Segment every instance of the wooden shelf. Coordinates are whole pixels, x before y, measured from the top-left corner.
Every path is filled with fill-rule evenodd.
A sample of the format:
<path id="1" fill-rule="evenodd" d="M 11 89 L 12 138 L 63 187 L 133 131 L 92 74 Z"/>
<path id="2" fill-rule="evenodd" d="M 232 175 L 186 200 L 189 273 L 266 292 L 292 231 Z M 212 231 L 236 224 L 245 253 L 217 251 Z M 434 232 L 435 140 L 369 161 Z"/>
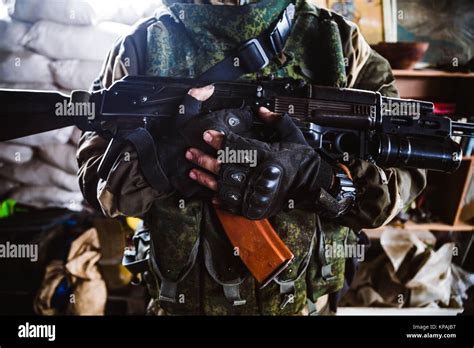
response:
<path id="1" fill-rule="evenodd" d="M 379 239 L 382 233 L 386 227 L 396 228 L 409 231 L 414 233 L 428 230 L 430 231 L 453 232 L 474 232 L 474 225 L 470 225 L 463 222 L 461 222 L 455 225 L 450 225 L 442 223 L 426 223 L 418 224 L 410 221 L 405 223 L 390 224 L 385 227 L 374 229 L 363 229 L 370 239 Z"/>
<path id="2" fill-rule="evenodd" d="M 404 229 L 419 230 L 443 231 L 467 232 L 474 232 L 474 225 L 470 225 L 463 222 L 460 222 L 455 225 L 451 225 L 442 223 L 429 223 L 417 224 L 413 222 L 408 222 L 399 227 Z"/>
<path id="3" fill-rule="evenodd" d="M 416 70 L 407 70 L 393 69 L 393 73 L 395 77 L 408 77 L 441 78 L 474 78 L 474 72 L 465 73 L 459 72 L 451 72 L 439 70 L 430 69 Z"/>
<path id="4" fill-rule="evenodd" d="M 362 316 L 366 315 L 368 316 L 372 315 L 379 316 L 396 316 L 400 315 L 405 316 L 415 316 L 419 315 L 424 316 L 429 316 L 433 315 L 440 316 L 454 316 L 459 314 L 463 312 L 463 309 L 459 308 L 396 308 L 374 307 L 339 307 L 337 311 L 337 316 Z"/>
<path id="5" fill-rule="evenodd" d="M 459 72 L 450 72 L 430 69 L 418 70 L 400 70 L 394 69 L 395 83 L 399 91 L 402 98 L 411 98 L 415 99 L 456 103 L 456 114 L 469 116 L 474 114 L 474 107 L 471 102 L 472 98 L 472 91 L 474 87 L 474 72 L 465 73 Z"/>

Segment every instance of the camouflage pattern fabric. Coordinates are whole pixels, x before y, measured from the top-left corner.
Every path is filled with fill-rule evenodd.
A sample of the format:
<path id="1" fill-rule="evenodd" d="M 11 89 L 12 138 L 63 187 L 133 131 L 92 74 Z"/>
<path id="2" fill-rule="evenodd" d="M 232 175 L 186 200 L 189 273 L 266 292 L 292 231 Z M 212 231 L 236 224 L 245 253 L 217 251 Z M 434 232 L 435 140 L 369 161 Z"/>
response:
<path id="1" fill-rule="evenodd" d="M 280 14 L 288 5 L 291 1 L 263 0 L 257 3 L 239 7 L 229 6 L 211 6 L 191 4 L 177 3 L 170 7 L 171 14 L 182 23 L 173 23 L 168 27 L 164 23 L 160 22 L 149 28 L 148 37 L 148 65 L 147 74 L 154 76 L 177 76 L 196 77 L 223 59 L 241 43 L 257 36 L 273 22 L 277 19 Z M 179 42 L 179 45 L 170 45 L 170 42 Z"/>
<path id="2" fill-rule="evenodd" d="M 147 222 L 154 240 L 159 241 L 160 248 L 155 247 L 158 263 L 174 278 L 185 269 L 186 259 L 199 233 L 207 246 L 200 259 L 212 259 L 213 266 L 201 261 L 194 267 L 205 268 L 203 274 L 214 273 L 209 269 L 215 269 L 214 277 L 204 277 L 200 283 L 206 296 L 202 298 L 203 313 L 207 315 L 252 314 L 258 307 L 261 314 L 294 314 L 302 311 L 306 302 L 306 281 L 304 277 L 308 263 L 303 262 L 310 258 L 316 229 L 315 214 L 294 209 L 291 213 L 282 213 L 272 219 L 272 225 L 295 255 L 295 260 L 279 277 L 278 281 L 283 283 L 294 282 L 293 299 L 284 307 L 285 296 L 280 294 L 280 287 L 276 282 L 261 291 L 255 289 L 256 285 L 241 262 L 215 218 L 211 216 L 209 207 L 202 208 L 207 211 L 202 226 L 193 218 L 197 212 L 179 209 L 177 202 L 181 197 L 174 197 L 175 204 L 161 201 L 155 204 Z M 227 8 L 189 4 L 175 4 L 170 8 L 173 16 L 181 22 L 165 20 L 148 28 L 147 39 L 148 47 L 147 74 L 153 76 L 198 76 L 216 63 L 225 58 L 228 53 L 242 42 L 257 36 L 273 22 L 290 2 L 271 0 L 264 0 L 255 4 L 243 7 Z M 309 78 L 303 74 L 302 61 L 311 64 L 309 47 L 300 42 L 306 37 L 293 34 L 284 53 L 289 55 L 283 62 L 275 59 L 263 73 L 272 73 L 279 77 Z M 328 19 L 321 23 L 323 40 L 327 54 L 326 62 L 335 62 L 328 65 L 330 74 L 325 74 L 323 83 L 338 86 L 345 86 L 342 46 L 336 24 Z M 198 299 L 189 299 L 196 284 L 186 279 L 178 284 L 177 303 L 162 303 L 161 307 L 171 313 L 190 314 L 189 301 L 194 304 Z M 247 303 L 239 308 L 234 306 L 223 296 L 222 286 L 229 281 L 238 282 L 241 297 L 247 299 L 254 297 L 260 298 L 259 303 Z M 300 21 L 296 21 L 295 32 L 306 32 Z M 188 299 L 183 303 L 179 302 L 179 295 Z M 337 280 L 336 288 L 343 282 L 342 278 Z M 192 205 L 203 204 L 193 200 Z M 250 75 L 242 78 L 255 78 Z M 319 290 L 326 293 L 320 285 Z"/>

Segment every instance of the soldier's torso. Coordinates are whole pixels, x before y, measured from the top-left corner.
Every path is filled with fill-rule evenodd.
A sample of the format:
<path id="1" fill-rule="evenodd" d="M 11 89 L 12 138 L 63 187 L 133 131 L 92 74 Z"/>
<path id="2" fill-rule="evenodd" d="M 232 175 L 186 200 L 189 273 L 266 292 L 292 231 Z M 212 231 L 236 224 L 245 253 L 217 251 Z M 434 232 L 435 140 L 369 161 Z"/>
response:
<path id="1" fill-rule="evenodd" d="M 351 241 L 350 229 L 323 222 L 324 239 L 317 232 L 317 218 L 314 213 L 292 208 L 290 200 L 288 210 L 270 219 L 271 224 L 295 256 L 294 262 L 267 287 L 261 290 L 238 257 L 238 250 L 231 246 L 210 205 L 198 200 L 188 200 L 175 195 L 164 200 L 156 201 L 145 218 L 145 223 L 150 232 L 152 243 L 152 279 L 148 281 L 155 297 L 159 298 L 159 306 L 170 314 L 197 314 L 214 315 L 241 314 L 290 315 L 303 311 L 307 297 L 315 301 L 318 297 L 342 288 L 344 276 L 344 256 L 326 255 L 324 245 L 341 245 Z M 228 52 L 241 42 L 257 36 L 283 11 L 289 2 L 273 0 L 264 0 L 249 6 L 233 8 L 231 12 L 226 7 L 179 4 L 172 8 L 172 16 L 163 15 L 160 20 L 147 29 L 147 75 L 154 76 L 196 77 L 224 58 Z M 292 77 L 323 85 L 344 86 L 345 78 L 342 49 L 337 29 L 328 22 L 322 24 L 319 10 L 303 2 L 297 2 L 297 21 L 284 50 L 284 57 L 273 61 L 261 73 L 265 75 L 272 74 L 276 77 Z M 253 74 L 242 78 L 256 78 Z"/>

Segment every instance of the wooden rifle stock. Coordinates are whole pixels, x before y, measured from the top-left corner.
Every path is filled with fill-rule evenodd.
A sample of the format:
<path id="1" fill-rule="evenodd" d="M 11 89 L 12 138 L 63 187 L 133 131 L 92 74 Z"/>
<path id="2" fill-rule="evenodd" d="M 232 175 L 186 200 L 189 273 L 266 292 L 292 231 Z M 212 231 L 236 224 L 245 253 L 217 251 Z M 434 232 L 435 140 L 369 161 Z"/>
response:
<path id="1" fill-rule="evenodd" d="M 234 247 L 238 250 L 239 256 L 251 273 L 262 287 L 266 285 L 285 269 L 292 260 L 294 256 L 291 251 L 280 238 L 267 219 L 255 221 L 238 216 L 216 208 L 217 215 L 227 235 Z"/>

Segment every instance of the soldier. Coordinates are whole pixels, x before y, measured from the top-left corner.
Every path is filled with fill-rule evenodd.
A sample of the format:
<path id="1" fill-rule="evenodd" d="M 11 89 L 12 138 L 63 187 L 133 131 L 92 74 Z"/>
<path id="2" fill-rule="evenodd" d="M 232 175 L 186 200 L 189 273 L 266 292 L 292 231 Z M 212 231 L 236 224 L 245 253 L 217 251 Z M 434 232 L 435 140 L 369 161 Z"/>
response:
<path id="1" fill-rule="evenodd" d="M 252 218 L 270 217 L 271 224 L 295 255 L 294 262 L 271 283 L 261 290 L 240 260 L 218 222 L 210 199 L 185 199 L 175 190 L 159 190 L 148 184 L 141 173 L 136 152 L 130 147 L 125 147 L 105 180 L 97 177 L 97 169 L 109 141 L 94 133 L 84 133 L 78 152 L 80 186 L 88 202 L 109 216 L 137 216 L 143 218 L 144 226 L 137 234 L 138 245 L 148 246 L 150 251 L 149 268 L 143 275 L 152 297 L 149 314 L 184 315 L 291 315 L 313 312 L 314 304 L 328 298 L 334 300 L 338 291 L 343 287 L 346 261 L 344 255 L 325 253 L 326 248 L 357 244 L 360 228 L 375 228 L 388 222 L 421 192 L 426 183 L 424 170 L 384 168 L 359 160 L 349 163 L 346 172 L 340 171 L 307 148 L 296 130 L 292 128 L 289 141 L 270 146 L 236 136 L 224 137 L 212 132 L 210 144 L 219 149 L 222 142 L 238 150 L 246 144 L 284 171 L 283 188 L 271 198 L 277 201 L 271 208 L 255 213 L 246 201 L 233 209 Z M 111 50 L 100 76 L 94 84 L 94 90 L 106 88 L 126 75 L 198 77 L 225 59 L 232 50 L 268 31 L 290 4 L 290 0 L 231 1 L 168 1 L 162 12 L 138 24 L 134 32 L 124 38 Z M 335 13 L 318 8 L 303 0 L 296 0 L 293 24 L 289 36 L 276 51 L 260 74 L 303 79 L 313 84 L 371 90 L 393 97 L 398 95 L 389 63 L 371 49 L 356 26 Z M 321 206 L 291 206 L 288 196 L 311 200 L 315 190 L 323 187 L 330 192 L 342 188 L 336 177 L 352 177 L 358 191 L 357 200 L 353 206 L 333 216 L 326 214 Z M 220 187 L 214 177 L 204 177 L 203 172 L 192 170 L 189 177 L 215 190 Z M 203 100 L 212 95 L 212 87 L 189 91 L 194 99 Z M 200 165 L 217 174 L 218 164 L 206 156 Z M 280 150 L 291 149 L 289 153 L 301 159 L 300 163 L 283 159 Z M 205 156 L 194 149 L 187 152 L 188 158 L 194 161 Z M 274 122 L 275 115 L 260 109 L 260 116 Z M 263 168 L 258 166 L 248 173 L 250 177 Z M 175 159 L 186 154 L 178 152 L 169 153 Z M 248 73 L 243 78 L 256 78 L 256 73 Z M 297 180 L 296 190 L 288 182 Z M 206 167 L 211 162 L 214 168 Z"/>

